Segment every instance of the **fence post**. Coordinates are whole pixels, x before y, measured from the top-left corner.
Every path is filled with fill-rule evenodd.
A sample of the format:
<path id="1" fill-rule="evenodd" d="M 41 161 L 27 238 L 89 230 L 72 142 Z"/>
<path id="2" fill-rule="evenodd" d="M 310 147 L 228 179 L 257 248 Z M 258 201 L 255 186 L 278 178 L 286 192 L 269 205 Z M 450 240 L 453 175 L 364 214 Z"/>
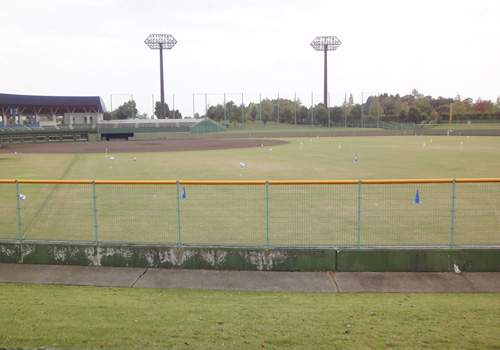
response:
<path id="1" fill-rule="evenodd" d="M 362 179 L 358 180 L 358 213 L 357 217 L 358 221 L 357 226 L 357 244 L 358 248 L 360 247 L 360 243 L 361 223 L 361 180 Z"/>
<path id="2" fill-rule="evenodd" d="M 22 225 L 21 216 L 20 197 L 18 180 L 17 179 L 15 180 L 16 188 L 17 205 L 18 217 L 19 236 L 19 240 L 22 241 L 23 237 L 22 236 Z"/>
<path id="3" fill-rule="evenodd" d="M 96 245 L 99 241 L 98 240 L 98 230 L 97 211 L 97 201 L 95 184 L 95 180 L 92 181 L 93 193 L 93 200 L 94 218 L 94 225 L 95 237 L 95 241 Z"/>
<path id="4" fill-rule="evenodd" d="M 178 244 L 180 245 L 182 244 L 181 231 L 181 223 L 180 204 L 180 187 L 179 180 L 176 181 L 177 193 L 177 205 L 178 223 Z"/>
<path id="5" fill-rule="evenodd" d="M 451 218 L 450 237 L 450 244 L 452 248 L 454 245 L 454 224 L 455 204 L 455 191 L 456 179 L 453 179 L 452 188 L 452 197 L 451 214 Z"/>
<path id="6" fill-rule="evenodd" d="M 266 180 L 266 246 L 269 246 L 269 182 L 270 181 Z"/>

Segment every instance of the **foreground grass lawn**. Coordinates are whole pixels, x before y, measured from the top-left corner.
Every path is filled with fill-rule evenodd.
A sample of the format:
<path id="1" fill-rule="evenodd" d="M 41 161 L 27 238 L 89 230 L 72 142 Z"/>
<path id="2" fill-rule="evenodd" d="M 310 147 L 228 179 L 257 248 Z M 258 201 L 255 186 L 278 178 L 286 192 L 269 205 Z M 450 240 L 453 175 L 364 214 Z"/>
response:
<path id="1" fill-rule="evenodd" d="M 323 294 L 172 290 L 0 284 L 0 306 L 2 313 L 0 320 L 0 347 L 116 349 L 134 348 L 149 349 L 218 349 L 222 348 L 235 349 L 330 349 L 334 348 L 373 349 L 395 348 L 400 349 L 430 348 L 437 349 L 495 349 L 500 343 L 500 294 Z"/>

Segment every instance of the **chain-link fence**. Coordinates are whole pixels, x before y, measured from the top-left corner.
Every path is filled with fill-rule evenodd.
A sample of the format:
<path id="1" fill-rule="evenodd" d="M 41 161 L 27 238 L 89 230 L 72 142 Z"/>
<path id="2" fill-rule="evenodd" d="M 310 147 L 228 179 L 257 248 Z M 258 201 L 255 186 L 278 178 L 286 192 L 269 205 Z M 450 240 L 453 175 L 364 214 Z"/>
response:
<path id="1" fill-rule="evenodd" d="M 243 181 L 239 182 L 211 181 L 66 181 L 0 180 L 0 239 L 13 241 L 51 241 L 132 243 L 137 244 L 264 246 L 342 246 L 346 247 L 399 246 L 500 246 L 500 179 L 450 179 L 446 180 L 363 180 L 343 181 Z"/>

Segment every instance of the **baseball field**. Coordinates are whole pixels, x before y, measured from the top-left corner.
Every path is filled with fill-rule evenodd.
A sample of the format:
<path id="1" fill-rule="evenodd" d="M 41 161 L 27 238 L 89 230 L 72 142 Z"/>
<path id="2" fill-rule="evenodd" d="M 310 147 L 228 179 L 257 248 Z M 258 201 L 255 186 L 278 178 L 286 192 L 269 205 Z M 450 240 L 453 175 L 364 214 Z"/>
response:
<path id="1" fill-rule="evenodd" d="M 497 177 L 500 163 L 500 138 L 494 137 L 439 136 L 418 136 L 292 138 L 281 140 L 266 139 L 125 141 L 10 145 L 0 149 L 1 175 L 3 179 L 37 179 L 134 180 L 327 180 L 462 178 L 480 178 Z M 241 168 L 239 163 L 244 163 L 245 167 Z"/>
<path id="2" fill-rule="evenodd" d="M 316 294 L 132 289 L 0 284 L 0 307 L 4 316 L 0 318 L 0 346 L 11 348 L 35 348 L 124 349 L 221 349 L 321 349 L 344 348 L 356 349 L 415 348 L 444 349 L 496 349 L 500 343 L 500 296 L 495 294 Z M 2 179 L 104 180 L 210 180 L 233 181 L 262 180 L 319 180 L 493 178 L 499 177 L 500 161 L 500 137 L 429 136 L 331 138 L 292 138 L 284 140 L 245 140 L 247 146 L 228 145 L 213 147 L 213 142 L 204 141 L 196 148 L 187 141 L 178 148 L 171 141 L 163 140 L 141 143 L 137 141 L 27 145 L 10 146 L 0 149 L 0 166 Z M 480 193 L 473 202 L 499 201 L 495 193 Z"/>
<path id="3" fill-rule="evenodd" d="M 176 204 L 176 185 L 136 186 L 129 185 L 99 186 L 95 194 L 98 205 L 99 241 L 180 243 L 178 226 L 182 226 L 182 243 L 262 245 L 268 243 L 278 245 L 450 245 L 449 215 L 452 204 L 452 184 L 364 185 L 360 203 L 357 185 L 271 186 L 268 195 L 263 183 L 259 186 L 182 186 L 189 200 Z M 500 167 L 499 139 L 495 137 L 438 136 L 412 136 L 335 138 L 329 137 L 274 139 L 195 140 L 166 140 L 31 144 L 15 145 L 2 149 L 0 155 L 3 179 L 76 180 L 178 180 L 219 181 L 294 180 L 355 180 L 496 178 Z M 69 239 L 77 241 L 95 241 L 92 190 L 70 185 L 32 185 L 20 184 L 20 191 L 29 198 L 23 204 L 23 239 Z M 495 227 L 499 221 L 494 209 L 498 200 L 498 184 L 459 184 L 455 193 L 457 217 L 454 243 L 466 245 L 498 243 Z M 13 219 L 0 230 L 4 237 L 18 237 L 15 206 L 6 202 L 12 201 L 14 185 L 5 185 L 0 204 L 6 217 Z M 424 205 L 414 205 L 417 190 Z M 359 239 L 358 225 L 364 226 Z M 271 236 L 266 239 L 266 227 Z"/>

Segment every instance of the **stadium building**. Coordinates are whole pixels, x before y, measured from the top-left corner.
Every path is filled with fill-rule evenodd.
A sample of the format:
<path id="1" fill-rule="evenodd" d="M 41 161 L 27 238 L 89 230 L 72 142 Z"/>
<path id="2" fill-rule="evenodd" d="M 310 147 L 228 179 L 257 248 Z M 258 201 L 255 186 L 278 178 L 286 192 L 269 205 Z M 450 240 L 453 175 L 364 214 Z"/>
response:
<path id="1" fill-rule="evenodd" d="M 106 108 L 102 98 L 93 96 L 40 96 L 5 94 L 0 94 L 0 144 L 10 144 L 48 142 L 90 141 L 109 140 L 138 140 L 176 138 L 188 138 L 190 134 L 208 133 L 225 131 L 225 127 L 208 119 L 145 120 L 104 121 L 103 118 Z"/>

